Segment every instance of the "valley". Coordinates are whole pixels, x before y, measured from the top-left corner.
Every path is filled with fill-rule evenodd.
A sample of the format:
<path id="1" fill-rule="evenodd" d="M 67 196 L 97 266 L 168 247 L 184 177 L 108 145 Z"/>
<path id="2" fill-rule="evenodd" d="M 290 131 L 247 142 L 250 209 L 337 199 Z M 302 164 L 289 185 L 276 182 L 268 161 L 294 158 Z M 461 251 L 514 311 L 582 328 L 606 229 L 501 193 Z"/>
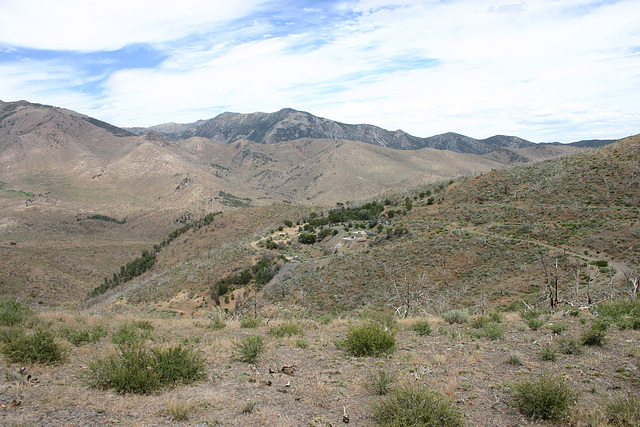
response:
<path id="1" fill-rule="evenodd" d="M 1 361 L 0 418 L 5 425 L 229 425 L 336 426 L 346 417 L 353 426 L 382 423 L 381 406 L 418 384 L 444 398 L 454 425 L 638 425 L 640 318 L 637 297 L 640 255 L 640 135 L 610 143 L 534 144 L 515 138 L 463 139 L 478 152 L 461 152 L 427 146 L 394 148 L 362 141 L 313 137 L 320 129 L 354 133 L 356 129 L 288 109 L 275 114 L 229 115 L 185 126 L 121 129 L 71 111 L 23 102 L 0 104 L 0 337 Z M 518 384 L 547 376 L 569 388 L 567 406 L 574 409 L 551 416 L 532 415 L 517 402 Z M 193 369 L 163 385 L 138 383 L 134 378 L 157 378 L 148 372 L 165 369 L 154 358 L 180 357 L 168 364 Z M 46 338 L 48 355 L 61 354 L 54 360 L 21 357 L 18 345 L 34 337 Z M 351 350 L 358 328 L 364 328 L 366 345 L 379 334 L 394 345 L 370 354 Z M 134 366 L 139 359 L 147 373 L 124 372 L 126 388 L 119 390 L 108 366 Z M 261 126 L 250 140 L 246 128 L 229 128 L 223 139 L 214 124 L 219 122 Z M 487 140 L 501 145 L 485 152 Z M 292 134 L 295 140 L 274 140 Z M 373 135 L 388 135 L 377 127 Z M 374 132 L 361 126 L 361 135 Z"/>

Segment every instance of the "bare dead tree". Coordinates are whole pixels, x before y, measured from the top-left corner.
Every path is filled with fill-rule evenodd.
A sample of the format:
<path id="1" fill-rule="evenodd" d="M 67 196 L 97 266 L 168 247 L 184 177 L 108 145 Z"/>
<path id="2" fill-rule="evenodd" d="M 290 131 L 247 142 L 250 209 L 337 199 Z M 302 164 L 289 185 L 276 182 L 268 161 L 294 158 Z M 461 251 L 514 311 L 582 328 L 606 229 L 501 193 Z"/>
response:
<path id="1" fill-rule="evenodd" d="M 628 270 L 623 273 L 623 277 L 625 282 L 631 284 L 629 291 L 631 297 L 635 300 L 637 300 L 638 294 L 638 290 L 640 286 L 640 270 L 636 267 Z"/>

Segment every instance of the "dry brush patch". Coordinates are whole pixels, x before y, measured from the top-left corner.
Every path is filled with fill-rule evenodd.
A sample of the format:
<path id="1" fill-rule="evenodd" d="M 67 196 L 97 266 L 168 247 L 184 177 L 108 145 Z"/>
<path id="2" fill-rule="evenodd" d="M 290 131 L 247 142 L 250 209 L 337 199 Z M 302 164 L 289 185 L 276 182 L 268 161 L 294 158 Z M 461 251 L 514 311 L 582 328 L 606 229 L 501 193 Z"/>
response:
<path id="1" fill-rule="evenodd" d="M 431 319 L 431 333 L 422 335 L 410 328 L 417 319 L 409 318 L 398 322 L 395 351 L 379 357 L 352 357 L 336 346 L 334 341 L 345 339 L 358 319 L 339 319 L 328 323 L 298 320 L 289 324 L 302 326 L 307 346 L 303 348 L 295 344 L 301 336 L 269 333 L 272 328 L 290 323 L 270 321 L 251 329 L 242 328 L 237 320 L 227 319 L 224 329 L 202 328 L 199 320 L 158 317 L 133 312 L 94 317 L 49 313 L 39 315 L 59 328 L 85 323 L 89 326 L 100 325 L 109 333 L 97 341 L 70 347 L 67 361 L 56 367 L 27 363 L 25 375 L 20 372 L 20 365 L 5 360 L 0 373 L 5 381 L 0 389 L 0 422 L 7 425 L 14 423 L 39 424 L 45 421 L 63 424 L 86 424 L 125 423 L 163 425 L 191 425 L 203 421 L 225 425 L 248 425 L 269 424 L 299 426 L 323 420 L 339 425 L 345 409 L 353 425 L 373 425 L 374 409 L 387 393 L 408 384 L 439 393 L 458 407 L 466 425 L 501 425 L 530 423 L 512 403 L 508 388 L 512 384 L 536 378 L 550 371 L 563 376 L 573 391 L 579 392 L 577 420 L 583 422 L 590 407 L 592 418 L 606 419 L 608 399 L 635 393 L 640 379 L 638 374 L 640 331 L 611 325 L 607 333 L 607 340 L 602 347 L 586 348 L 580 354 L 565 354 L 559 351 L 555 362 L 540 361 L 538 351 L 545 343 L 559 349 L 561 337 L 577 338 L 590 327 L 590 318 L 584 324 L 576 317 L 553 314 L 551 321 L 560 321 L 567 326 L 560 336 L 544 327 L 534 331 L 524 327 L 518 315 L 507 314 L 503 320 L 504 338 L 496 340 L 474 334 L 478 329 L 469 324 L 447 323 L 438 318 Z M 132 324 L 152 329 L 146 345 L 168 347 L 183 345 L 203 355 L 205 377 L 190 385 L 179 385 L 144 395 L 120 394 L 86 386 L 80 375 L 88 364 L 118 350 L 113 340 L 123 326 Z M 234 343 L 250 335 L 263 336 L 264 352 L 252 363 L 234 360 Z M 517 354 L 520 363 L 504 363 L 512 354 Z M 631 410 L 620 404 L 615 411 Z"/>

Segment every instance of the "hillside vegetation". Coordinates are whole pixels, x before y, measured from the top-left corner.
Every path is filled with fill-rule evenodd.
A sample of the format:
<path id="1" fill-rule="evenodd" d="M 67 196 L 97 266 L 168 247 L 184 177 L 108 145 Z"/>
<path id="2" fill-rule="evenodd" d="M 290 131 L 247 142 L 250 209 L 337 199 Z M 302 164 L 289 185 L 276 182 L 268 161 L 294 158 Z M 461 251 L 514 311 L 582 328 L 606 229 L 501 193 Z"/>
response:
<path id="1" fill-rule="evenodd" d="M 517 309 L 528 306 L 560 307 L 587 306 L 597 301 L 629 294 L 639 259 L 639 228 L 638 137 L 632 137 L 605 148 L 548 161 L 490 172 L 473 177 L 431 184 L 365 203 L 343 204 L 327 209 L 302 208 L 295 213 L 290 207 L 276 205 L 221 214 L 210 226 L 187 234 L 160 255 L 153 271 L 138 288 L 131 289 L 127 301 L 162 305 L 181 290 L 188 293 L 202 310 L 221 309 L 244 311 L 248 307 L 268 307 L 273 304 L 294 304 L 311 311 L 338 315 L 367 307 L 386 308 L 400 315 L 436 314 L 452 307 L 465 306 L 478 313 L 493 309 Z M 233 305 L 217 306 L 210 296 L 211 287 L 218 281 L 256 264 L 261 259 L 280 266 L 280 273 L 264 287 L 250 284 L 235 289 Z"/>

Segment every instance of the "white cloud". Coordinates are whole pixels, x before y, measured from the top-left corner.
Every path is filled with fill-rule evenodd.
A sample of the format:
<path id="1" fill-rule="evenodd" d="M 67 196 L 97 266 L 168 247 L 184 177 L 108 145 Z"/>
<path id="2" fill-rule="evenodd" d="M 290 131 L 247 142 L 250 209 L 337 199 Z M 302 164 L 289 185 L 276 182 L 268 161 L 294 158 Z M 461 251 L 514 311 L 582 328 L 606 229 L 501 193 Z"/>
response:
<path id="1" fill-rule="evenodd" d="M 614 137 L 637 133 L 640 104 L 635 95 L 640 87 L 639 29 L 636 22 L 637 1 L 627 0 L 597 5 L 588 0 L 485 1 L 474 0 L 397 2 L 369 0 L 352 3 L 338 3 L 328 12 L 316 4 L 275 22 L 249 13 L 259 2 L 247 0 L 228 6 L 202 1 L 196 14 L 188 7 L 173 6 L 161 11 L 150 11 L 144 19 L 139 18 L 151 2 L 128 2 L 134 13 L 119 20 L 122 31 L 102 36 L 105 23 L 117 21 L 117 13 L 106 11 L 104 17 L 76 27 L 72 24 L 88 13 L 84 1 L 66 22 L 73 30 L 51 36 L 50 45 L 78 49 L 110 49 L 134 42 L 152 43 L 167 58 L 156 68 L 118 69 L 104 81 L 102 100 L 87 110 L 87 96 L 77 96 L 77 102 L 63 106 L 79 109 L 120 126 L 143 125 L 208 118 L 226 110 L 243 112 L 274 111 L 288 106 L 347 123 L 370 123 L 423 136 L 452 131 L 483 138 L 498 133 L 512 134 L 536 141 L 567 141 L 597 137 Z M 29 89 L 19 73 L 8 74 L 8 84 L 0 67 L 0 93 L 28 93 L 22 97 L 38 101 L 38 88 Z M 60 67 L 49 64 L 52 81 L 87 80 L 87 75 L 72 66 L 66 67 L 66 80 Z M 329 12 L 343 18 L 325 22 L 322 26 L 292 21 Z M 42 37 L 27 37 L 23 40 L 43 49 Z M 4 29 L 0 17 L 0 39 L 7 43 L 4 33 L 15 32 Z M 87 29 L 87 40 L 75 40 L 73 36 Z M 34 29 L 42 20 L 36 17 L 26 29 Z M 46 76 L 38 80 L 46 86 Z"/>
<path id="2" fill-rule="evenodd" d="M 90 51 L 115 50 L 132 43 L 158 43 L 181 38 L 191 34 L 214 30 L 219 25 L 245 16 L 266 0 L 245 0 L 223 1 L 197 0 L 170 1 L 164 0 L 112 0 L 108 1 L 66 0 L 3 0 L 0 18 L 0 43 L 37 49 Z"/>

